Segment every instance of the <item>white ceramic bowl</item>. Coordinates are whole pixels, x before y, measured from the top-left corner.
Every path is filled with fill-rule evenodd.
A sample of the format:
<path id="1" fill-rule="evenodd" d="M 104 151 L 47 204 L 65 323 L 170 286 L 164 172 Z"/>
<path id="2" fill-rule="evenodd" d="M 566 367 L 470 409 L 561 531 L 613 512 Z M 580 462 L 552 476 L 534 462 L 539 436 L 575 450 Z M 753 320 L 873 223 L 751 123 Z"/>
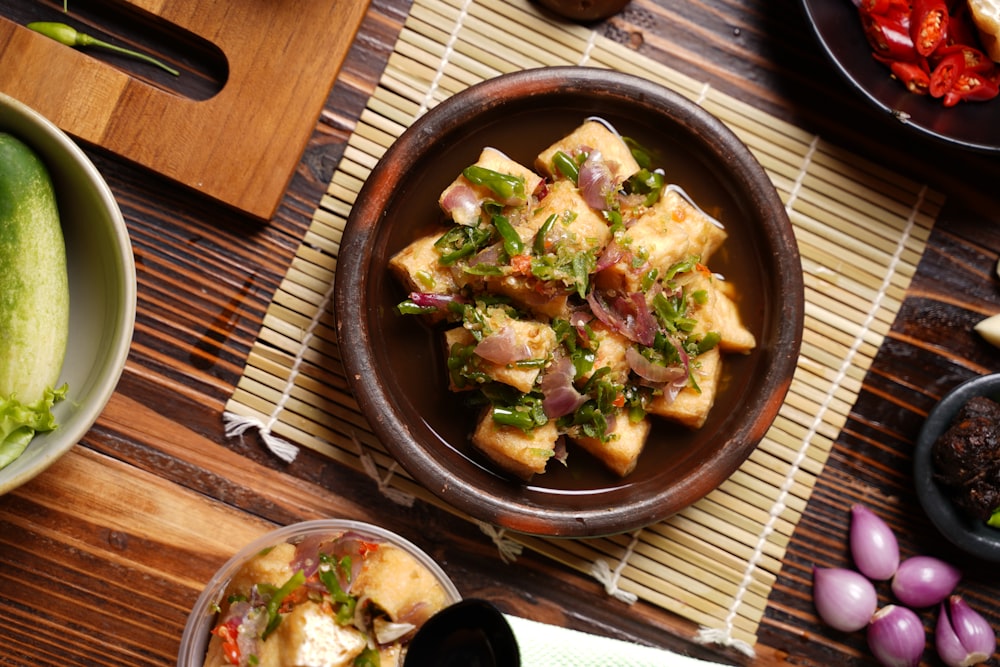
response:
<path id="1" fill-rule="evenodd" d="M 14 135 L 33 149 L 44 161 L 54 183 L 67 250 L 70 297 L 70 335 L 65 359 L 58 386 L 68 383 L 67 396 L 52 409 L 59 425 L 54 431 L 37 435 L 20 457 L 0 471 L 0 494 L 6 493 L 38 475 L 82 439 L 101 413 L 112 395 L 124 367 L 131 341 L 135 317 L 136 283 L 133 252 L 124 220 L 110 189 L 96 168 L 79 146 L 55 125 L 37 112 L 9 96 L 0 93 L 0 130 Z"/>
<path id="2" fill-rule="evenodd" d="M 390 544 L 406 552 L 435 577 L 445 591 L 449 603 L 459 602 L 461 597 L 456 587 L 440 566 L 426 553 L 411 542 L 395 533 L 368 523 L 343 519 L 323 519 L 302 522 L 282 527 L 264 535 L 250 543 L 229 559 L 210 580 L 196 602 L 187 621 L 182 637 L 176 667 L 202 667 L 210 639 L 210 633 L 216 618 L 216 610 L 230 580 L 243 566 L 247 560 L 264 550 L 285 542 L 293 542 L 311 536 L 335 535 L 346 532 L 358 533 L 376 542 Z"/>

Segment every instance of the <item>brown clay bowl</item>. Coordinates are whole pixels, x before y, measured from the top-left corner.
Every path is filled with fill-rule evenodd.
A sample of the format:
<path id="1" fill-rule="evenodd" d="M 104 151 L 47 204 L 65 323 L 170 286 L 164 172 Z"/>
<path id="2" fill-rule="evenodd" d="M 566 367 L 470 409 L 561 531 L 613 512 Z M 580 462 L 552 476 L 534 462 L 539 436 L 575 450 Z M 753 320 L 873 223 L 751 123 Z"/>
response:
<path id="1" fill-rule="evenodd" d="M 801 342 L 804 297 L 800 259 L 789 220 L 771 181 L 743 143 L 719 120 L 677 93 L 638 77 L 601 69 L 566 67 L 522 71 L 483 82 L 451 97 L 417 120 L 387 151 L 363 186 L 348 221 L 340 249 L 335 291 L 335 310 L 340 349 L 350 385 L 374 431 L 388 449 L 417 481 L 456 509 L 478 520 L 527 534 L 581 537 L 625 532 L 667 518 L 701 498 L 725 481 L 748 457 L 773 422 L 791 382 Z M 718 206 L 729 234 L 724 253 L 713 256 L 712 267 L 740 286 L 742 316 L 759 341 L 753 353 L 727 360 L 727 378 L 705 427 L 695 432 L 658 422 L 633 474 L 621 480 L 581 453 L 573 453 L 568 468 L 556 465 L 526 484 L 497 473 L 474 451 L 469 441 L 475 415 L 464 411 L 460 399 L 448 391 L 439 332 L 395 311 L 406 294 L 387 268 L 389 258 L 441 219 L 437 196 L 465 166 L 473 163 L 484 146 L 493 146 L 529 166 L 539 151 L 578 126 L 587 116 L 601 116 L 623 133 L 664 152 L 668 180 L 679 184 L 704 207 Z"/>

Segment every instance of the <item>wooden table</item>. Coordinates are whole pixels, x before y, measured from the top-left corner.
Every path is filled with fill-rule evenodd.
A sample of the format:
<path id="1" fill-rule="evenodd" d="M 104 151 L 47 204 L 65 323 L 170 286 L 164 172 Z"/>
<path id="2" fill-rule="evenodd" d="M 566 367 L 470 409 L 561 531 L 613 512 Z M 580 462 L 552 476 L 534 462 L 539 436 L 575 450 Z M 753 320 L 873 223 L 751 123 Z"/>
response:
<path id="1" fill-rule="evenodd" d="M 692 624 L 641 602 L 629 608 L 607 596 L 597 582 L 526 551 L 512 568 L 499 563 L 492 544 L 470 523 L 421 503 L 403 510 L 382 498 L 367 479 L 305 450 L 291 466 L 279 463 L 251 438 L 226 438 L 221 417 L 269 304 L 394 43 L 408 9 L 406 0 L 374 0 L 278 211 L 266 224 L 227 208 L 92 147 L 89 152 L 109 181 L 127 220 L 135 251 L 138 277 L 138 312 L 131 354 L 117 391 L 96 425 L 77 447 L 45 473 L 0 500 L 0 665 L 172 665 L 186 616 L 202 585 L 237 546 L 271 527 L 309 518 L 340 516 L 377 522 L 417 542 L 442 561 L 464 595 L 491 598 L 506 611 L 537 620 L 619 637 L 732 664 L 873 665 L 862 636 L 837 633 L 818 623 L 811 602 L 811 567 L 847 565 L 845 506 L 872 497 L 892 499 L 884 506 L 906 554 L 928 552 L 948 557 L 967 570 L 963 589 L 975 591 L 978 608 L 1000 627 L 1000 578 L 990 569 L 949 550 L 920 511 L 909 479 L 911 444 L 929 408 L 952 386 L 975 375 L 1000 370 L 1000 353 L 971 332 L 972 324 L 1000 310 L 1000 283 L 993 272 L 1000 252 L 1000 160 L 926 142 L 866 106 L 823 59 L 794 0 L 638 0 L 599 27 L 604 34 L 871 160 L 928 183 L 949 196 L 901 312 L 881 350 L 794 536 L 761 626 L 755 660 L 725 649 L 694 644 Z"/>

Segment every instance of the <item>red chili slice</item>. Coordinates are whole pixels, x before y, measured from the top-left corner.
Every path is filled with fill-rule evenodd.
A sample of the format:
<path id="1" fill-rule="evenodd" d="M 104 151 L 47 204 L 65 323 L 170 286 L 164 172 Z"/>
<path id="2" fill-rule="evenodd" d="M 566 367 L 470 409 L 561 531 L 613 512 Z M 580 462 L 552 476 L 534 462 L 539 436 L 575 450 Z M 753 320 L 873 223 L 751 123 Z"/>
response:
<path id="1" fill-rule="evenodd" d="M 944 95 L 943 102 L 946 107 L 951 107 L 962 101 L 985 101 L 995 98 L 1000 92 L 1000 87 L 997 82 L 984 76 L 980 73 L 974 72 L 963 72 L 958 78 L 952 90 Z"/>
<path id="2" fill-rule="evenodd" d="M 929 93 L 932 97 L 939 98 L 943 96 L 954 88 L 965 68 L 965 60 L 963 52 L 953 52 L 943 58 L 931 72 L 930 79 Z"/>
<path id="3" fill-rule="evenodd" d="M 918 94 L 928 94 L 931 83 L 929 74 L 919 65 L 915 63 L 911 63 L 896 61 L 888 64 L 892 73 L 910 92 Z"/>
<path id="4" fill-rule="evenodd" d="M 951 54 L 960 53 L 963 58 L 965 70 L 987 73 L 991 71 L 995 66 L 993 62 L 984 52 L 977 48 L 963 43 L 940 47 L 933 57 L 943 59 Z"/>
<path id="5" fill-rule="evenodd" d="M 866 37 L 876 56 L 891 61 L 914 62 L 918 60 L 918 55 L 910 34 L 910 20 L 908 14 L 898 11 L 894 11 L 884 15 L 870 14 L 862 14 L 861 19 Z"/>
<path id="6" fill-rule="evenodd" d="M 918 54 L 926 57 L 930 55 L 943 43 L 948 30 L 949 13 L 944 0 L 914 0 L 910 24 L 911 38 Z"/>

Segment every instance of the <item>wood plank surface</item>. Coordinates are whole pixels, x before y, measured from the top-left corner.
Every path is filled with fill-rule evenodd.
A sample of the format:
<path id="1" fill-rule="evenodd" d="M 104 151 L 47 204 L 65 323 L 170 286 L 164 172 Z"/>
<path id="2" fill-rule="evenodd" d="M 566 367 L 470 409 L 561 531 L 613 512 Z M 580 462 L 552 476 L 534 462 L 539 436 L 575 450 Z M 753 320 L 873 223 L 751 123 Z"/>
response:
<path id="1" fill-rule="evenodd" d="M 754 659 L 724 648 L 695 644 L 693 625 L 641 603 L 630 607 L 608 596 L 597 581 L 527 552 L 508 565 L 477 527 L 422 503 L 403 509 L 386 500 L 371 480 L 315 453 L 304 452 L 289 466 L 273 458 L 254 437 L 226 438 L 221 417 L 264 318 L 265 309 L 294 255 L 407 15 L 405 0 L 373 0 L 275 213 L 266 222 L 144 170 L 104 150 L 88 147 L 123 208 L 136 253 L 139 301 L 135 335 L 129 361 L 114 398 L 91 432 L 64 459 L 20 489 L 0 497 L 0 666 L 41 667 L 72 664 L 140 667 L 173 664 L 186 615 L 201 585 L 240 543 L 272 526 L 325 515 L 364 519 L 398 531 L 440 559 L 464 595 L 493 598 L 506 612 L 742 665 L 874 666 L 861 635 L 834 632 L 818 623 L 811 602 L 811 566 L 849 565 L 846 542 L 848 505 L 859 500 L 876 508 L 898 532 L 905 553 L 929 552 L 956 559 L 967 571 L 960 590 L 1000 629 L 1000 582 L 995 572 L 948 549 L 916 506 L 909 474 L 911 444 L 928 410 L 946 390 L 968 377 L 1000 369 L 1000 353 L 970 332 L 973 323 L 1000 310 L 1000 286 L 993 270 L 1000 255 L 999 160 L 926 142 L 868 108 L 836 75 L 813 41 L 798 4 L 790 0 L 634 0 L 623 12 L 598 26 L 602 34 L 873 161 L 942 191 L 949 197 L 902 306 L 902 313 L 889 331 L 791 542 L 764 617 Z M 924 665 L 940 666 L 929 649 Z"/>

